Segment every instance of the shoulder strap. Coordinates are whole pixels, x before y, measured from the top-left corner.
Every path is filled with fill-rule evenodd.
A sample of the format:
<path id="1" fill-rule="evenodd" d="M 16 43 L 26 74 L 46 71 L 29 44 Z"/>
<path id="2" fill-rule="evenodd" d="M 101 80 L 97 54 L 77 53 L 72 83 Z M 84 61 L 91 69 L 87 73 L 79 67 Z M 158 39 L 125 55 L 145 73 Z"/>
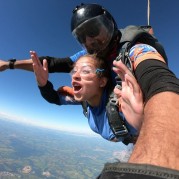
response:
<path id="1" fill-rule="evenodd" d="M 109 97 L 109 100 L 106 107 L 107 115 L 109 123 L 110 126 L 114 134 L 117 138 L 122 137 L 126 137 L 124 136 L 128 135 L 128 130 L 124 123 L 123 119 L 120 117 L 118 107 L 118 100 L 115 96 L 113 91 L 112 91 Z"/>
<path id="2" fill-rule="evenodd" d="M 168 60 L 165 51 L 163 47 L 158 41 L 158 40 L 153 34 L 153 30 L 151 26 L 136 26 L 130 25 L 123 29 L 120 29 L 122 36 L 120 42 L 120 53 L 122 54 L 122 59 L 124 59 L 124 64 L 125 62 L 125 58 L 123 58 L 123 57 L 128 55 L 128 52 L 132 46 L 138 42 L 143 43 L 150 45 L 156 49 L 162 56 L 165 60 L 167 64 Z M 128 58 L 127 56 L 126 60 Z"/>
<path id="3" fill-rule="evenodd" d="M 119 114 L 119 102 L 113 91 L 111 91 L 108 102 L 106 106 L 106 108 L 108 119 L 109 124 L 111 129 L 112 129 L 113 133 L 116 137 L 116 138 L 123 137 L 123 141 L 122 142 L 126 145 L 128 145 L 130 143 L 135 143 L 137 139 L 137 136 L 132 135 L 128 132 L 130 132 L 127 127 L 126 124 L 123 119 Z M 115 79 L 116 81 L 116 87 L 121 89 L 121 80 L 118 75 Z"/>
<path id="4" fill-rule="evenodd" d="M 154 37 L 153 33 L 152 28 L 151 26 L 138 26 L 130 25 L 123 29 L 121 29 L 122 36 L 120 42 L 120 43 L 131 42 L 132 45 L 136 43 L 136 42 L 140 42 L 144 43 L 149 44 L 152 42 L 157 42 L 158 40 Z"/>
<path id="5" fill-rule="evenodd" d="M 88 102 L 85 101 L 81 102 L 81 104 L 83 109 L 83 113 L 86 118 L 87 116 L 87 103 Z"/>

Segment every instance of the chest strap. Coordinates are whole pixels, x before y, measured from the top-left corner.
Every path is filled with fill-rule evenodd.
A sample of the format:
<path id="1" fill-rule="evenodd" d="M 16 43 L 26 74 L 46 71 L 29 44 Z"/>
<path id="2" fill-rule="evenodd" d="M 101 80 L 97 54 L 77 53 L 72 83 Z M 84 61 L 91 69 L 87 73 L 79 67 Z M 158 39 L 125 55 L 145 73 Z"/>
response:
<path id="1" fill-rule="evenodd" d="M 128 135 L 128 130 L 122 118 L 119 114 L 118 105 L 118 100 L 116 96 L 115 97 L 114 92 L 111 92 L 110 97 L 109 95 L 109 100 L 106 107 L 107 115 L 109 124 L 111 128 L 111 129 L 116 137 L 118 138 L 120 137 L 124 137 Z"/>
<path id="2" fill-rule="evenodd" d="M 135 136 L 130 134 L 128 129 L 126 125 L 124 120 L 123 119 L 119 114 L 119 108 L 118 100 L 115 95 L 114 92 L 111 92 L 108 103 L 107 104 L 106 108 L 108 120 L 110 127 L 114 134 L 116 138 L 123 138 L 123 140 L 122 142 L 126 145 L 128 145 L 130 143 L 135 143 L 137 139 L 138 136 Z"/>

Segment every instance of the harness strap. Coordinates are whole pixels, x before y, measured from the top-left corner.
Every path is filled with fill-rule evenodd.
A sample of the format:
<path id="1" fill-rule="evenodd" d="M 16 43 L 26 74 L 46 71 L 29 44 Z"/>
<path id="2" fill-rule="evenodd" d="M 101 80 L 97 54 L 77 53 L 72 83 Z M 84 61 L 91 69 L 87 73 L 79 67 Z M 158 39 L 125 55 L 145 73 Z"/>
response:
<path id="1" fill-rule="evenodd" d="M 137 136 L 133 136 L 129 134 L 129 131 L 124 121 L 120 115 L 119 114 L 119 102 L 113 91 L 112 91 L 109 97 L 109 100 L 106 107 L 109 124 L 116 138 L 123 137 L 124 139 L 122 142 L 126 145 L 128 145 L 130 143 L 135 143 L 137 139 Z M 122 47 L 120 50 L 119 54 L 116 58 L 115 60 L 119 61 L 120 59 L 126 65 L 131 72 L 133 71 L 133 68 L 132 63 L 130 59 L 128 51 L 128 47 L 130 46 L 130 42 L 126 42 L 124 43 L 123 43 Z M 121 80 L 119 76 L 116 76 L 115 81 L 116 79 L 116 87 L 120 89 L 122 88 L 121 84 Z"/>
<path id="2" fill-rule="evenodd" d="M 109 100 L 106 106 L 106 108 L 108 119 L 109 124 L 114 134 L 117 138 L 122 137 L 124 137 L 128 135 L 128 130 L 123 120 L 119 114 L 118 105 L 118 100 L 114 94 L 114 92 L 112 91 L 109 97 Z"/>
<path id="3" fill-rule="evenodd" d="M 109 124 L 114 134 L 117 138 L 122 137 L 124 137 L 124 141 L 127 140 L 125 139 L 128 135 L 129 133 L 124 121 L 123 120 L 121 116 L 119 114 L 119 105 L 120 105 L 118 100 L 116 96 L 113 91 L 112 91 L 109 97 L 109 100 L 107 104 L 106 108 Z M 125 65 L 132 71 L 132 66 L 131 61 L 128 55 L 127 49 L 129 42 L 127 42 L 123 44 L 119 54 L 116 58 L 117 61 L 122 60 Z M 115 77 L 116 83 L 116 87 L 120 89 L 122 88 L 121 84 L 121 80 L 119 76 L 117 76 Z M 128 145 L 127 144 L 132 141 L 130 140 L 126 141 L 125 143 L 123 142 L 124 144 Z"/>
<path id="4" fill-rule="evenodd" d="M 88 102 L 85 101 L 81 102 L 81 104 L 83 109 L 83 113 L 86 118 L 87 116 L 87 112 L 88 114 L 87 107 L 87 103 Z"/>
<path id="5" fill-rule="evenodd" d="M 106 108 L 108 119 L 109 124 L 112 131 L 116 138 L 124 137 L 123 138 L 123 144 L 128 145 L 130 143 L 135 143 L 137 139 L 138 136 L 136 136 L 129 134 L 129 131 L 123 119 L 119 114 L 119 105 L 118 100 L 115 95 L 112 91 L 109 97 L 109 100 L 106 106 Z M 117 87 L 120 88 L 121 88 L 120 84 L 118 82 Z M 121 82 L 120 78 L 118 77 L 117 81 L 119 82 L 119 81 Z"/>
<path id="6" fill-rule="evenodd" d="M 127 42 L 123 43 L 123 44 L 120 50 L 119 54 L 116 58 L 115 60 L 118 61 L 122 60 L 122 61 L 128 68 L 132 73 L 133 69 L 133 66 L 129 56 L 129 51 L 128 53 L 129 49 L 128 51 L 130 44 L 130 42 Z"/>

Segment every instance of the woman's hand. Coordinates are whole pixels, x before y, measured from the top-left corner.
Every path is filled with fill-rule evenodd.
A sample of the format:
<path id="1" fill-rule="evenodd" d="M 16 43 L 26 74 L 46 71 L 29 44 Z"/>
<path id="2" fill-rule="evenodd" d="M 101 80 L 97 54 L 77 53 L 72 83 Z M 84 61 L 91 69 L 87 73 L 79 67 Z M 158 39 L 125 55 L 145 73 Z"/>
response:
<path id="1" fill-rule="evenodd" d="M 40 61 L 36 52 L 34 51 L 30 51 L 30 55 L 32 59 L 33 63 L 33 67 L 36 78 L 38 85 L 38 86 L 42 87 L 45 86 L 48 80 L 48 65 L 46 59 L 43 60 L 43 67 Z"/>

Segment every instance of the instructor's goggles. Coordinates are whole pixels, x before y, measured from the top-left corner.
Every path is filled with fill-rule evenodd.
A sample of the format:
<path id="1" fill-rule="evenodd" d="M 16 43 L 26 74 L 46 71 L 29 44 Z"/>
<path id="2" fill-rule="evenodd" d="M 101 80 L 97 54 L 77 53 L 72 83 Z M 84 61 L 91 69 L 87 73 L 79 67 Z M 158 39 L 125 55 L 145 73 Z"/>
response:
<path id="1" fill-rule="evenodd" d="M 97 53 L 100 51 L 105 49 L 108 45 L 112 38 L 112 36 L 114 32 L 114 25 L 112 21 L 108 19 L 107 19 L 105 15 L 100 15 L 96 17 L 88 20 L 79 25 L 78 27 L 74 29 L 72 33 L 73 35 L 83 47 L 87 49 L 88 53 Z"/>

